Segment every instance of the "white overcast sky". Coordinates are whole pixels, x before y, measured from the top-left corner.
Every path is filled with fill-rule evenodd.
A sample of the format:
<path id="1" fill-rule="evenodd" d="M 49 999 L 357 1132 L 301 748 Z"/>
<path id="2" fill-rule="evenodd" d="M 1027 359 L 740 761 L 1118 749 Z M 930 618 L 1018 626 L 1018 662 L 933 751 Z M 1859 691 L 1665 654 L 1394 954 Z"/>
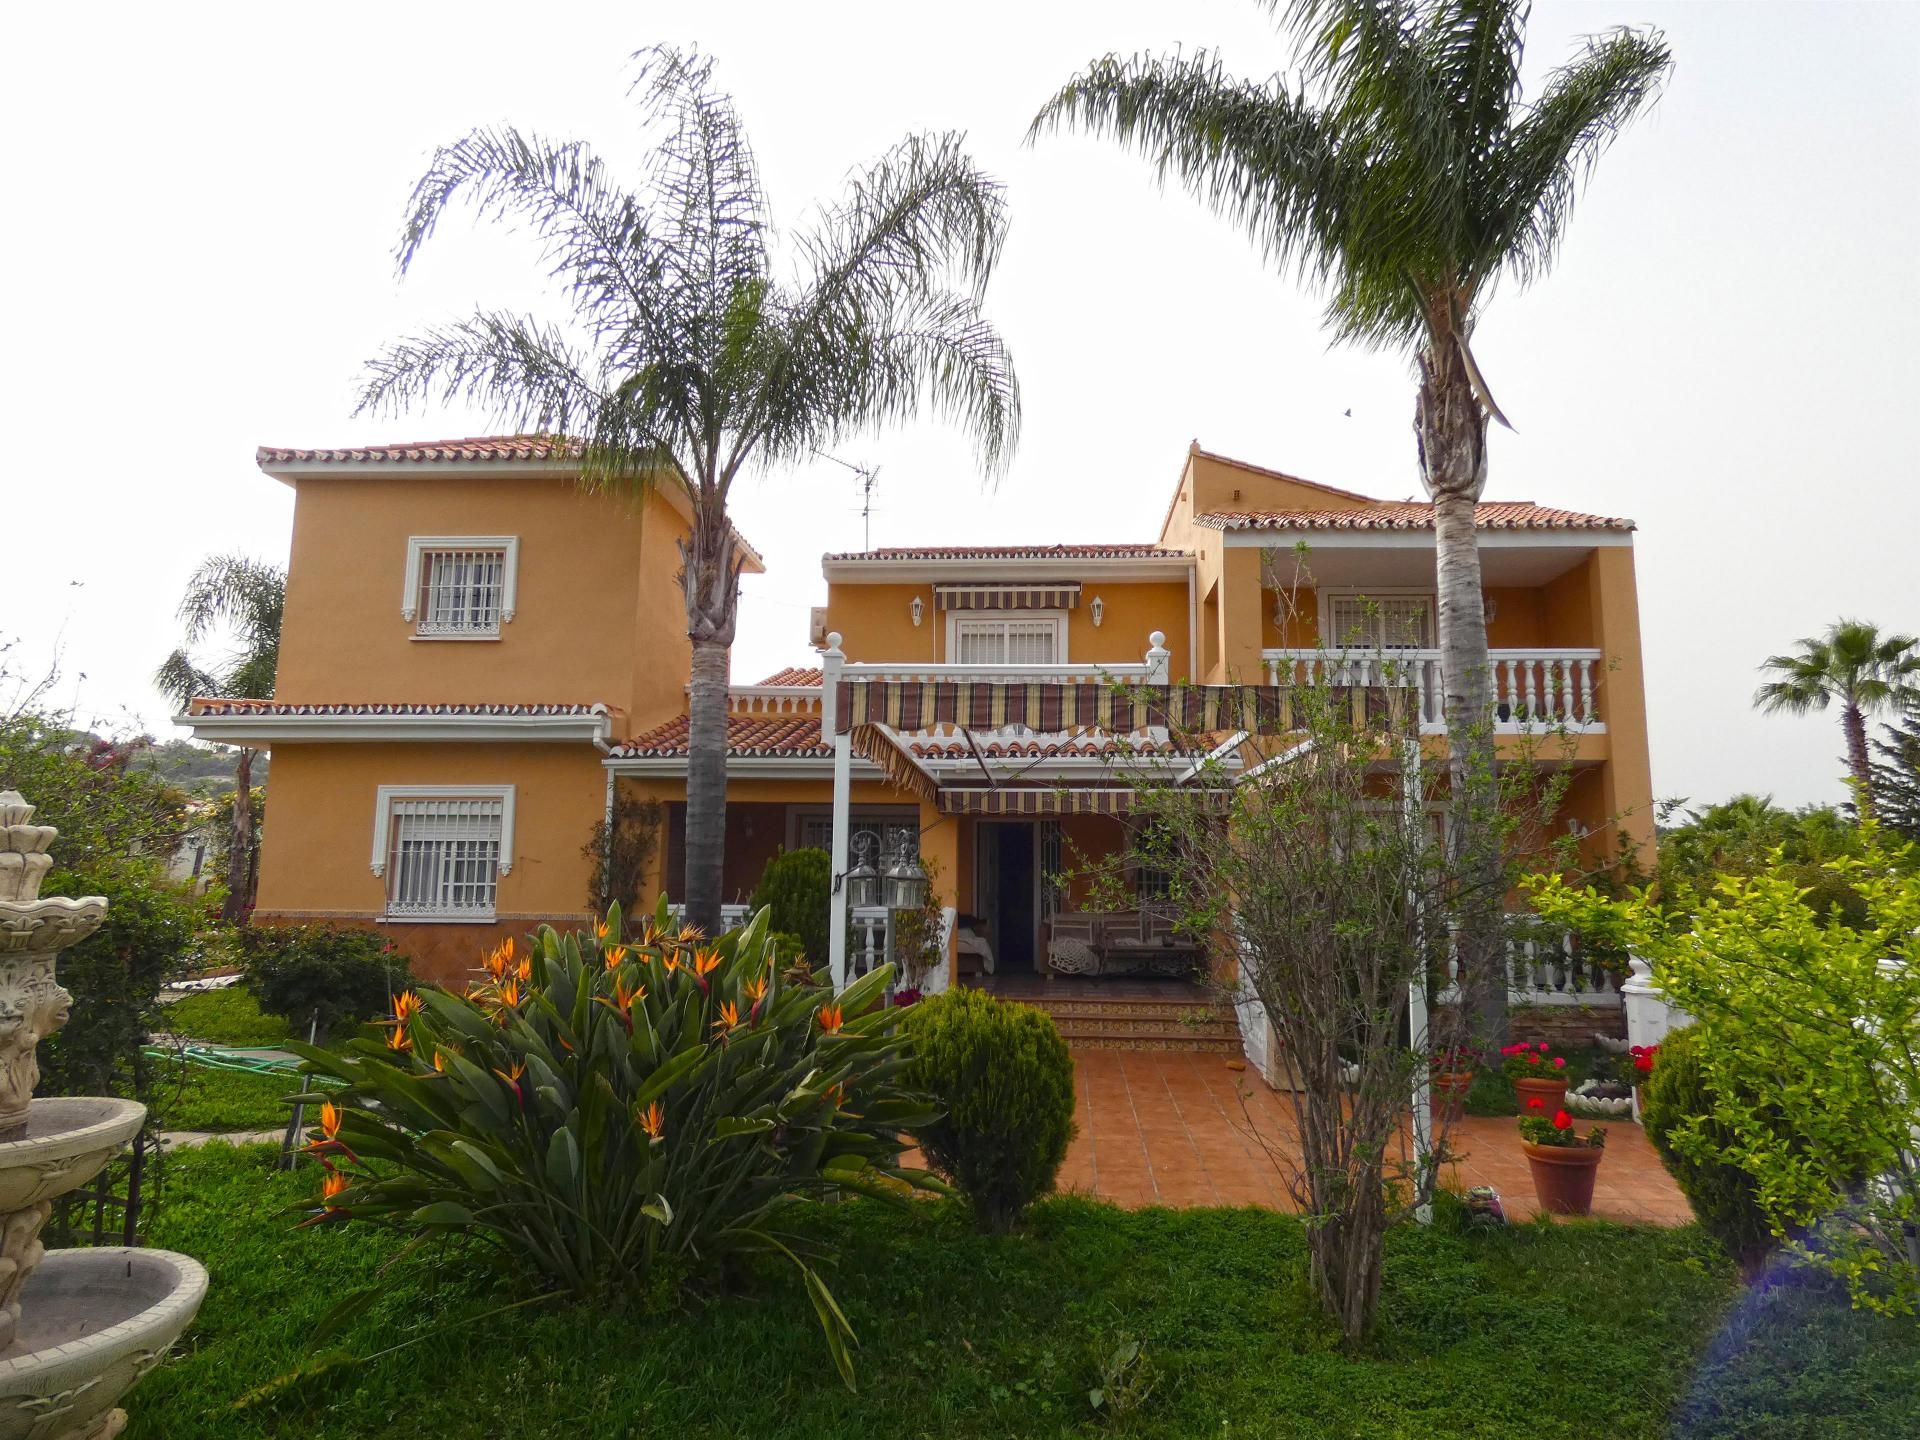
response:
<path id="1" fill-rule="evenodd" d="M 1071 136 L 1022 147 L 1027 119 L 1055 87 L 1095 54 L 1217 46 L 1239 72 L 1262 77 L 1284 62 L 1282 44 L 1252 0 L 1070 3 L 389 4 L 310 6 L 35 5 L 10 15 L 0 112 L 11 140 L 1 241 L 7 454 L 0 470 L 8 574 L 0 616 L 15 673 L 62 665 L 59 700 L 110 726 L 172 731 L 148 676 L 176 639 L 172 608 L 199 558 L 225 549 L 285 560 L 292 496 L 253 467 L 255 445 L 335 445 L 486 433 L 486 417 L 442 410 L 399 423 L 350 419 L 358 368 L 383 340 L 482 302 L 538 309 L 548 303 L 524 240 L 448 223 L 404 286 L 390 259 L 405 196 L 434 146 L 487 121 L 591 139 L 615 163 L 635 155 L 627 55 L 650 42 L 696 43 L 714 53 L 749 126 L 778 221 L 789 223 L 906 131 L 957 128 L 1008 189 L 1013 229 L 990 304 L 1019 364 L 1027 423 L 1011 474 L 984 490 L 964 440 L 931 424 L 849 443 L 841 454 L 881 470 L 873 543 L 1152 539 L 1188 442 L 1380 497 L 1416 494 L 1408 365 L 1399 355 L 1328 350 L 1314 299 L 1263 268 L 1239 234 L 1110 145 Z M 1542 0 L 1527 52 L 1535 81 L 1584 34 L 1619 23 L 1658 24 L 1678 59 L 1667 98 L 1605 157 L 1553 276 L 1495 296 L 1476 348 L 1517 433 L 1495 435 L 1489 494 L 1636 517 L 1656 792 L 1707 801 L 1754 789 L 1793 803 L 1840 797 L 1837 723 L 1760 717 L 1748 708 L 1760 659 L 1842 614 L 1919 630 L 1920 447 L 1913 324 L 1920 292 L 1920 7 Z M 807 607 L 824 598 L 818 555 L 862 544 L 852 477 L 826 464 L 749 483 L 735 507 L 770 571 L 749 583 L 734 675 L 744 682 L 805 657 Z"/>

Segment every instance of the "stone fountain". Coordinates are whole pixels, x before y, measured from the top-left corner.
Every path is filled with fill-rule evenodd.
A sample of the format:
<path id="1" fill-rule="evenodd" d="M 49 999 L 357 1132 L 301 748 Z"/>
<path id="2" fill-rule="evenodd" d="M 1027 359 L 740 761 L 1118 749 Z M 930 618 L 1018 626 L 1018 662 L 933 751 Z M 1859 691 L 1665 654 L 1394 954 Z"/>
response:
<path id="1" fill-rule="evenodd" d="M 92 1181 L 145 1123 L 144 1105 L 106 1097 L 32 1097 L 39 1078 L 37 1043 L 66 1024 L 71 997 L 56 981 L 57 953 L 93 932 L 106 916 L 104 898 L 39 898 L 40 883 L 52 866 L 53 827 L 31 825 L 33 809 L 16 791 L 0 791 L 0 1440 L 111 1440 L 127 1423 L 118 1399 L 164 1356 L 195 1315 L 207 1288 L 206 1270 L 190 1257 L 159 1250 L 118 1247 L 75 1248 L 46 1254 L 38 1238 L 56 1199 Z"/>

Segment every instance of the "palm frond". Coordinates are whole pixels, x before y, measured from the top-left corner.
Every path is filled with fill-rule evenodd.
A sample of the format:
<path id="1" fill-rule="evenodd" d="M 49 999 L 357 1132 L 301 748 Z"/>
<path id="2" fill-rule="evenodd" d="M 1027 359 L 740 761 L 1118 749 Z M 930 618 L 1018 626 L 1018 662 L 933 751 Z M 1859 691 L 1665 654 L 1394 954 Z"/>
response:
<path id="1" fill-rule="evenodd" d="M 187 652 L 176 648 L 157 668 L 153 678 L 154 686 L 182 713 L 191 699 L 202 696 L 219 696 L 224 690 L 217 678 L 195 666 Z"/>
<path id="2" fill-rule="evenodd" d="M 285 570 L 241 554 L 223 554 L 206 558 L 190 577 L 178 609 L 187 648 L 175 649 L 155 672 L 155 686 L 181 706 L 196 695 L 270 699 L 274 689 L 285 596 Z M 231 635 L 235 646 L 222 666 L 202 669 L 188 651 L 217 630 Z"/>
<path id="3" fill-rule="evenodd" d="M 1621 29 L 1588 39 L 1582 56 L 1552 73 L 1544 95 L 1514 127 L 1485 192 L 1482 221 L 1484 250 L 1512 267 L 1523 282 L 1537 277 L 1551 265 L 1578 193 L 1604 151 L 1628 124 L 1656 100 L 1673 63 L 1663 36 L 1652 30 Z"/>
<path id="4" fill-rule="evenodd" d="M 424 402 L 478 405 L 513 433 L 567 434 L 591 417 L 606 400 L 590 361 L 553 327 L 503 312 L 480 312 L 470 318 L 393 343 L 368 363 L 356 413 L 401 414 Z"/>

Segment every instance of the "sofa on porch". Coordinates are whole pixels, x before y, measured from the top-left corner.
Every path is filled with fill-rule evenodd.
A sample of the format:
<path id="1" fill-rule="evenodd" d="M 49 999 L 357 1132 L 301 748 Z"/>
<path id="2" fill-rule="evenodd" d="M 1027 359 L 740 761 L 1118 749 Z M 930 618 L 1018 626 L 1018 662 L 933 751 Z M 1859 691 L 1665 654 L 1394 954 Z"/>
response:
<path id="1" fill-rule="evenodd" d="M 1048 967 L 1056 974 L 1094 976 L 1185 976 L 1197 966 L 1201 952 L 1199 944 L 1177 933 L 1174 917 L 1163 911 L 1149 908 L 1132 911 L 1108 912 L 1062 912 L 1051 918 L 1047 952 Z"/>

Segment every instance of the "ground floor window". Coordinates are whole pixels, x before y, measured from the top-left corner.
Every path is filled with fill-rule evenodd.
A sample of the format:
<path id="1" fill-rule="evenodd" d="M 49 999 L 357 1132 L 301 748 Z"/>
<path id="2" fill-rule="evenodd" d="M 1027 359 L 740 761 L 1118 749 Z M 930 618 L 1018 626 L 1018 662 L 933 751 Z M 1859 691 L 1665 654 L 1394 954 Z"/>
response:
<path id="1" fill-rule="evenodd" d="M 387 881 L 386 912 L 390 918 L 417 920 L 492 920 L 496 913 L 497 877 L 511 870 L 513 787 L 416 787 L 380 786 L 376 814 L 373 869 Z"/>
<path id="2" fill-rule="evenodd" d="M 863 837 L 867 848 L 867 857 L 879 870 L 903 853 L 918 858 L 920 830 L 918 812 L 869 807 L 852 807 L 849 816 L 849 863 L 857 863 L 863 852 Z M 832 853 L 832 816 L 831 809 L 798 811 L 795 816 L 794 843 L 796 848 L 818 848 Z"/>

